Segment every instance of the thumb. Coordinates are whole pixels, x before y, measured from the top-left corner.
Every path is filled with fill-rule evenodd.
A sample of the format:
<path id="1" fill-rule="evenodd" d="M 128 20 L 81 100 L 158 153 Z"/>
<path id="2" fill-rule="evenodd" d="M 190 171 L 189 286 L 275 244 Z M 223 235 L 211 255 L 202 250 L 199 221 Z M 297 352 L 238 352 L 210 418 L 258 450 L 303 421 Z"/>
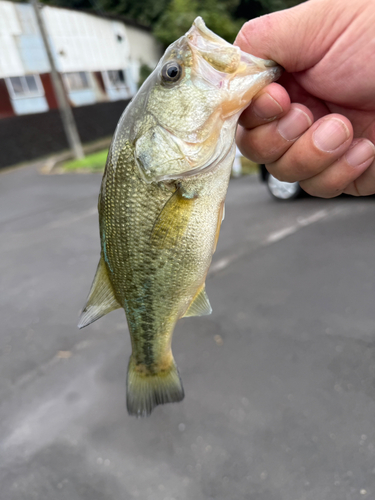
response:
<path id="1" fill-rule="evenodd" d="M 344 8 L 350 4 L 339 0 L 311 0 L 295 7 L 260 17 L 249 21 L 242 27 L 234 43 L 244 51 L 265 59 L 271 59 L 285 68 L 287 72 L 298 72 L 310 68 L 319 62 L 351 22 L 355 13 L 356 7 Z"/>

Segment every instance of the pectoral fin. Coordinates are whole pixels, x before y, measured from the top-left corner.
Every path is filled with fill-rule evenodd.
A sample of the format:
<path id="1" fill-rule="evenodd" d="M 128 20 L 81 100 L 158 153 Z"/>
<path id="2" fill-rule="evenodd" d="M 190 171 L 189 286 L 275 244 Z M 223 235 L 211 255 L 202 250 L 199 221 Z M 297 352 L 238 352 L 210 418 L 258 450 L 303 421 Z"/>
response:
<path id="1" fill-rule="evenodd" d="M 218 215 L 217 227 L 216 229 L 215 240 L 214 244 L 213 253 L 217 250 L 216 249 L 219 237 L 221 226 L 221 224 L 225 217 L 225 200 L 221 203 Z"/>
<path id="2" fill-rule="evenodd" d="M 166 203 L 158 217 L 154 225 L 151 236 L 150 241 L 153 246 L 160 248 L 170 248 L 178 246 L 179 242 L 184 235 L 193 209 L 196 198 L 194 196 L 188 197 L 179 187 L 173 194 Z"/>
<path id="3" fill-rule="evenodd" d="M 121 306 L 115 297 L 112 286 L 110 282 L 103 257 L 101 256 L 98 266 L 90 291 L 86 304 L 81 314 L 80 319 L 78 324 L 78 328 L 82 328 L 92 323 L 101 317 L 110 312 L 121 307 Z"/>
<path id="4" fill-rule="evenodd" d="M 212 308 L 205 290 L 205 286 L 205 284 L 196 295 L 190 305 L 183 317 L 201 316 L 206 315 L 210 315 L 212 312 Z"/>

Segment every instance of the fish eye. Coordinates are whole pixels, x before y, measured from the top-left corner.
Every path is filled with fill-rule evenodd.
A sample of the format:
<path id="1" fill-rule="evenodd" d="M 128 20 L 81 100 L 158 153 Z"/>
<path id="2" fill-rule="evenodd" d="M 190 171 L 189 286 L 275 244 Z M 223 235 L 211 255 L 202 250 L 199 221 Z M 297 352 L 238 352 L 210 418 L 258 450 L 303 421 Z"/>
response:
<path id="1" fill-rule="evenodd" d="M 183 72 L 181 65 L 179 64 L 175 61 L 171 61 L 167 63 L 166 63 L 162 69 L 161 76 L 162 76 L 162 80 L 166 83 L 174 83 L 178 81 L 181 77 Z"/>

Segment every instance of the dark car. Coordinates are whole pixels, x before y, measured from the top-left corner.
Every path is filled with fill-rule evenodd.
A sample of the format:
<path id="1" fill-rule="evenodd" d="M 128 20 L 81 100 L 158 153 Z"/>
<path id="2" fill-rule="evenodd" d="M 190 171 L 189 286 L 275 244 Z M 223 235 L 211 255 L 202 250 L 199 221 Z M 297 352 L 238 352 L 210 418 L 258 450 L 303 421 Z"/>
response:
<path id="1" fill-rule="evenodd" d="M 280 181 L 273 176 L 269 173 L 264 165 L 260 165 L 260 177 L 262 182 L 266 183 L 268 189 L 271 196 L 277 200 L 282 201 L 292 200 L 300 197 L 305 193 L 300 186 L 298 182 L 291 183 Z"/>

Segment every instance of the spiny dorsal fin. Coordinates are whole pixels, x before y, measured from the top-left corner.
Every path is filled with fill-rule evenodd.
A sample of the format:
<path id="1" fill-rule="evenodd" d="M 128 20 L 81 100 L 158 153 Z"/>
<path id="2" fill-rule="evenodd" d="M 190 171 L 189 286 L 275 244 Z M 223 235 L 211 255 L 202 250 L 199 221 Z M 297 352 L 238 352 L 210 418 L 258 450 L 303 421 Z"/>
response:
<path id="1" fill-rule="evenodd" d="M 184 316 L 185 317 L 199 316 L 208 315 L 212 313 L 212 308 L 205 290 L 205 284 L 201 289 L 196 295 L 191 303 Z"/>
<path id="2" fill-rule="evenodd" d="M 101 256 L 86 304 L 81 314 L 80 319 L 78 324 L 78 328 L 82 328 L 92 323 L 101 317 L 110 312 L 121 307 L 114 295 L 113 289 L 109 279 L 103 256 Z"/>
<path id="3" fill-rule="evenodd" d="M 160 248 L 172 248 L 178 245 L 180 239 L 184 236 L 196 198 L 195 196 L 187 197 L 186 195 L 179 187 L 169 199 L 164 206 L 154 225 L 151 236 L 150 241 L 153 246 Z"/>

